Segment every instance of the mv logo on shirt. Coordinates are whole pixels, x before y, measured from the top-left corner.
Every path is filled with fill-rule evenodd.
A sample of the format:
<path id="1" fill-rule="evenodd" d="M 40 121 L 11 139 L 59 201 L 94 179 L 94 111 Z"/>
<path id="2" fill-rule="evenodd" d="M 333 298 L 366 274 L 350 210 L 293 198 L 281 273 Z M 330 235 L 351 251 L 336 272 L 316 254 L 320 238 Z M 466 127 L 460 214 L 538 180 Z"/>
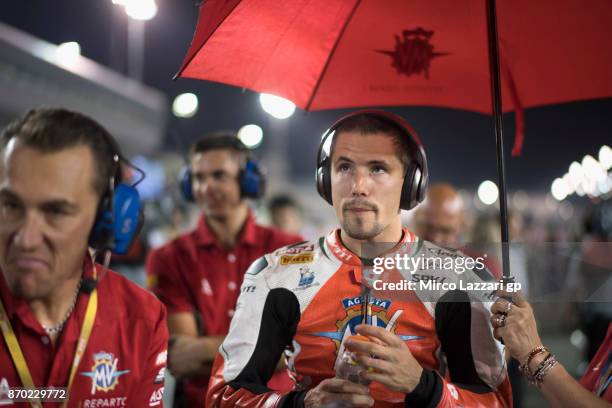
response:
<path id="1" fill-rule="evenodd" d="M 92 381 L 91 394 L 95 395 L 96 391 L 100 391 L 107 392 L 113 390 L 119 382 L 119 377 L 130 372 L 130 370 L 118 370 L 118 359 L 111 353 L 102 351 L 93 355 L 94 361 L 91 372 L 82 372 L 81 375 L 91 377 Z"/>
<path id="2" fill-rule="evenodd" d="M 337 347 L 341 348 L 345 338 L 356 332 L 355 327 L 362 322 L 361 306 L 364 299 L 360 296 L 342 299 L 342 305 L 346 313 L 344 317 L 336 322 L 337 332 L 323 332 L 313 333 L 314 336 L 330 338 L 335 342 Z M 368 324 L 384 328 L 392 333 L 396 332 L 396 323 L 398 319 L 405 310 L 400 309 L 396 310 L 390 317 L 388 316 L 392 302 L 389 300 L 378 299 L 372 296 L 369 300 Z M 419 336 L 407 335 L 396 333 L 403 341 L 416 340 L 423 337 Z"/>
<path id="3" fill-rule="evenodd" d="M 0 406 L 8 405 L 12 405 L 13 401 L 12 400 L 8 398 L 10 389 L 7 378 L 1 378 L 0 381 Z"/>

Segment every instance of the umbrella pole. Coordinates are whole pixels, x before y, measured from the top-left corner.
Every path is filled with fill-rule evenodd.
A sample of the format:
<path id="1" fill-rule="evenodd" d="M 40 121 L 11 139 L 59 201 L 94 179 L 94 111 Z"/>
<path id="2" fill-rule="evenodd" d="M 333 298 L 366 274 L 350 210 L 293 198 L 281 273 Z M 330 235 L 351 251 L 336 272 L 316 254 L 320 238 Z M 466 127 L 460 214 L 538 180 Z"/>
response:
<path id="1" fill-rule="evenodd" d="M 497 165 L 499 192 L 502 250 L 503 283 L 509 283 L 514 282 L 514 278 L 510 275 L 509 260 L 509 237 L 507 205 L 506 174 L 505 168 L 502 123 L 501 90 L 500 72 L 499 65 L 498 38 L 496 14 L 496 4 L 495 0 L 486 0 L 487 12 L 488 41 L 490 81 L 493 114 L 495 129 Z"/>

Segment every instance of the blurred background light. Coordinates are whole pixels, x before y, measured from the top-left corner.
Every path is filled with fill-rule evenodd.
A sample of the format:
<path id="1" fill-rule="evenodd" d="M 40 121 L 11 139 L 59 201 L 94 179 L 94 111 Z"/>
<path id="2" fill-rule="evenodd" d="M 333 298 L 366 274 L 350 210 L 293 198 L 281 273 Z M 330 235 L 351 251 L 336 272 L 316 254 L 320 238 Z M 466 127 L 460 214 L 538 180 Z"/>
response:
<path id="1" fill-rule="evenodd" d="M 574 193 L 575 191 L 575 186 L 568 172 L 562 177 L 562 179 L 566 186 L 567 190 L 567 195 L 570 195 Z"/>
<path id="2" fill-rule="evenodd" d="M 238 137 L 249 149 L 253 149 L 259 146 L 263 139 L 263 132 L 262 128 L 257 125 L 253 124 L 249 124 L 240 128 L 238 132 Z"/>
<path id="3" fill-rule="evenodd" d="M 498 189 L 495 183 L 489 180 L 486 180 L 481 183 L 478 188 L 477 194 L 480 201 L 486 205 L 491 205 L 496 202 L 499 194 Z"/>
<path id="4" fill-rule="evenodd" d="M 78 63 L 81 55 L 81 49 L 79 43 L 73 41 L 59 44 L 56 49 L 56 55 L 58 59 L 60 64 L 67 66 L 73 66 Z"/>
<path id="5" fill-rule="evenodd" d="M 564 180 L 560 178 L 556 178 L 553 182 L 551 188 L 551 192 L 553 196 L 556 200 L 561 201 L 565 199 L 567 197 L 568 193 L 568 189 L 567 185 L 564 181 Z"/>
<path id="6" fill-rule="evenodd" d="M 610 170 L 612 167 L 612 150 L 609 146 L 605 145 L 600 148 L 598 156 L 600 164 L 603 166 L 605 170 Z"/>
<path id="7" fill-rule="evenodd" d="M 198 99 L 196 95 L 192 93 L 184 93 L 177 96 L 174 100 L 172 106 L 172 110 L 174 115 L 178 117 L 184 118 L 188 118 L 193 117 L 196 113 L 198 109 Z"/>
<path id="8" fill-rule="evenodd" d="M 582 161 L 582 167 L 584 171 L 585 177 L 596 182 L 601 180 L 606 177 L 606 173 L 601 165 L 593 156 L 589 155 L 585 155 Z"/>
<path id="9" fill-rule="evenodd" d="M 144 172 L 146 176 L 136 187 L 140 195 L 143 200 L 151 200 L 156 199 L 162 196 L 166 182 L 165 170 L 161 164 L 154 160 L 141 155 L 137 155 L 130 160 L 133 164 Z M 136 171 L 132 171 L 133 179 L 130 181 L 135 182 L 140 176 Z"/>
<path id="10" fill-rule="evenodd" d="M 270 94 L 262 93 L 260 96 L 260 103 L 264 111 L 274 117 L 278 119 L 286 119 L 292 116 L 295 111 L 295 104 L 288 100 L 284 98 Z"/>
<path id="11" fill-rule="evenodd" d="M 125 7 L 125 11 L 128 16 L 136 20 L 149 20 L 153 18 L 157 14 L 158 8 L 154 0 L 117 0 L 121 2 L 115 4 L 123 4 Z"/>
<path id="12" fill-rule="evenodd" d="M 589 178 L 585 178 L 581 184 L 582 189 L 586 195 L 593 196 L 599 195 L 597 193 L 597 182 L 593 179 Z"/>
<path id="13" fill-rule="evenodd" d="M 569 171 L 569 175 L 571 179 L 572 183 L 572 185 L 576 188 L 581 184 L 583 179 L 584 179 L 584 172 L 581 165 L 577 162 L 575 161 L 570 164 Z"/>

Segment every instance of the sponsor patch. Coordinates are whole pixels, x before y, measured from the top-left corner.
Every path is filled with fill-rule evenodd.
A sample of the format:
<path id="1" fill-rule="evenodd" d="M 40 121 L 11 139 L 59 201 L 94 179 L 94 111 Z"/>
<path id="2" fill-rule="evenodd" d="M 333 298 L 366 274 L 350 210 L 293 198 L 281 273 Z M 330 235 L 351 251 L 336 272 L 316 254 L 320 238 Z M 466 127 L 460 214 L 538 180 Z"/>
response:
<path id="1" fill-rule="evenodd" d="M 167 350 L 168 349 L 164 350 L 157 355 L 155 365 L 157 366 L 161 365 L 165 365 L 167 361 Z"/>
<path id="2" fill-rule="evenodd" d="M 149 407 L 158 406 L 162 403 L 163 399 L 164 387 L 161 387 L 160 389 L 154 390 L 150 397 L 149 402 Z"/>
<path id="3" fill-rule="evenodd" d="M 114 397 L 112 398 L 107 398 L 87 399 L 83 401 L 82 408 L 106 408 L 123 407 L 127 407 L 127 397 Z"/>
<path id="4" fill-rule="evenodd" d="M 351 309 L 356 306 L 360 306 L 362 303 L 362 296 L 355 296 L 357 297 L 346 298 L 341 301 L 345 310 Z M 390 300 L 378 299 L 373 296 L 369 296 L 369 304 L 382 309 L 388 310 L 392 303 Z"/>
<path id="5" fill-rule="evenodd" d="M 458 392 L 455 387 L 451 384 L 447 384 L 447 388 L 454 399 L 457 400 L 459 399 L 459 395 Z"/>
<path id="6" fill-rule="evenodd" d="M 244 286 L 241 290 L 242 293 L 251 293 L 255 292 L 256 288 L 256 286 L 254 285 L 247 285 L 249 286 Z"/>
<path id="7" fill-rule="evenodd" d="M 278 251 L 279 256 L 280 255 L 292 255 L 299 254 L 305 252 L 310 252 L 314 251 L 314 244 L 312 243 L 300 243 Z"/>
<path id="8" fill-rule="evenodd" d="M 311 285 L 313 282 L 315 277 L 314 272 L 309 269 L 311 268 L 306 267 L 302 267 L 299 269 L 300 273 L 300 280 L 298 286 L 299 287 L 303 287 Z"/>
<path id="9" fill-rule="evenodd" d="M 428 252 L 441 257 L 448 257 L 455 258 L 462 257 L 462 256 L 457 250 L 447 249 L 439 247 L 426 247 L 427 252 Z"/>
<path id="10" fill-rule="evenodd" d="M 291 255 L 282 255 L 280 259 L 280 265 L 298 264 L 302 264 L 309 263 L 313 262 L 314 258 L 314 253 L 301 253 L 303 254 Z"/>
<path id="11" fill-rule="evenodd" d="M 158 372 L 154 380 L 154 383 L 160 383 L 164 382 L 165 375 L 165 371 L 166 367 L 161 367 Z"/>

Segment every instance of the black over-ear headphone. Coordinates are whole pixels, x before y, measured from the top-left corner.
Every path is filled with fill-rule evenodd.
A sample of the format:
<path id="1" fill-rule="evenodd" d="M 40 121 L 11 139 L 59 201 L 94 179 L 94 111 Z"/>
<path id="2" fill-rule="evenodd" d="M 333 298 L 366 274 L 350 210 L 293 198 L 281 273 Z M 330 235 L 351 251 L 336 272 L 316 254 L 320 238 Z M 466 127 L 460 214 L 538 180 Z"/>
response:
<path id="1" fill-rule="evenodd" d="M 256 199 L 263 197 L 265 193 L 266 181 L 263 173 L 257 161 L 249 154 L 249 150 L 236 136 L 230 135 L 217 135 L 200 141 L 201 147 L 200 151 L 204 151 L 222 148 L 228 148 L 237 151 L 246 153 L 246 163 L 240 168 L 239 179 L 241 197 Z M 192 173 L 188 164 L 182 169 L 179 182 L 182 196 L 189 202 L 195 201 L 192 186 Z"/>
<path id="2" fill-rule="evenodd" d="M 381 110 L 359 110 L 343 117 L 337 121 L 326 131 L 322 137 L 317 156 L 316 182 L 317 190 L 321 197 L 332 205 L 331 176 L 331 151 L 336 130 L 347 121 L 358 116 L 370 116 L 391 125 L 399 131 L 401 135 L 405 137 L 411 149 L 410 154 L 411 159 L 406 171 L 401 194 L 400 209 L 409 210 L 413 208 L 425 199 L 428 181 L 428 172 L 427 161 L 424 149 L 418 136 L 411 126 L 400 116 Z"/>

